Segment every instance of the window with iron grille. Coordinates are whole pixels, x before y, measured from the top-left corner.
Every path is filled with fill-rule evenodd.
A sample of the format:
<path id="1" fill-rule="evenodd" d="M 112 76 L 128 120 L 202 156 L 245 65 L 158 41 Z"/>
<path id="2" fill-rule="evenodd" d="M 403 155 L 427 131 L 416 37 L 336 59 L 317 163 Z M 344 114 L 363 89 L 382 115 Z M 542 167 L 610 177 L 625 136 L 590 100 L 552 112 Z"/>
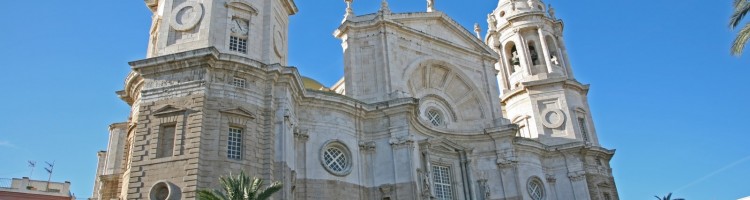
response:
<path id="1" fill-rule="evenodd" d="M 439 111 L 432 109 L 427 112 L 427 117 L 430 123 L 435 126 L 441 126 L 443 123 L 444 119 L 442 115 Z"/>
<path id="2" fill-rule="evenodd" d="M 247 39 L 238 37 L 236 36 L 230 36 L 230 41 L 229 48 L 232 52 L 233 51 L 244 53 L 247 53 Z"/>
<path id="3" fill-rule="evenodd" d="M 227 155 L 229 159 L 241 160 L 242 158 L 242 137 L 243 129 L 237 128 L 231 127 L 233 128 L 229 128 L 227 151 Z"/>
<path id="4" fill-rule="evenodd" d="M 543 199 L 545 194 L 544 187 L 541 181 L 537 178 L 533 178 L 528 182 L 527 187 L 528 192 L 532 200 L 541 200 Z"/>
<path id="5" fill-rule="evenodd" d="M 236 87 L 244 88 L 246 84 L 246 80 L 244 79 L 235 77 L 232 82 L 232 85 Z"/>
<path id="6" fill-rule="evenodd" d="M 435 196 L 437 200 L 453 200 L 452 193 L 452 183 L 451 176 L 450 167 L 447 166 L 433 165 L 432 168 L 433 181 Z"/>
<path id="7" fill-rule="evenodd" d="M 348 166 L 348 159 L 345 153 L 340 149 L 336 147 L 328 147 L 324 153 L 324 155 L 325 165 L 331 170 L 335 172 L 344 172 Z"/>

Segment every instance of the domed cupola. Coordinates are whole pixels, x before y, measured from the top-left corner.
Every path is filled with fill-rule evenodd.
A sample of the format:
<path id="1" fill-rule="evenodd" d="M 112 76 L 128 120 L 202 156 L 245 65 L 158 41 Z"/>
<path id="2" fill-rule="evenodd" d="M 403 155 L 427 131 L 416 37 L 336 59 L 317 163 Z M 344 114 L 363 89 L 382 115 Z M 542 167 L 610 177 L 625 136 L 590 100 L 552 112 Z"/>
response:
<path id="1" fill-rule="evenodd" d="M 514 18 L 522 16 L 535 15 L 540 15 L 545 16 L 547 7 L 542 1 L 538 0 L 501 0 L 493 14 L 497 21 L 498 29 L 505 25 Z"/>

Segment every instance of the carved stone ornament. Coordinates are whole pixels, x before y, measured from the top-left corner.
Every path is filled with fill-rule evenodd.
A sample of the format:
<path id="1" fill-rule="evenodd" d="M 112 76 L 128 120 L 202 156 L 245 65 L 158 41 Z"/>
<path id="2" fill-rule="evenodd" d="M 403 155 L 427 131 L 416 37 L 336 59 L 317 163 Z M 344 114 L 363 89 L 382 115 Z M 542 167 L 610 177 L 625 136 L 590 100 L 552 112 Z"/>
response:
<path id="1" fill-rule="evenodd" d="M 575 172 L 570 172 L 569 171 L 568 176 L 571 181 L 581 181 L 585 179 L 586 177 L 586 173 L 583 171 L 579 171 Z"/>
<path id="2" fill-rule="evenodd" d="M 284 44 L 284 37 L 281 31 L 279 30 L 277 30 L 273 37 L 274 47 L 274 51 L 277 56 L 281 57 L 283 56 L 285 51 Z"/>
<path id="3" fill-rule="evenodd" d="M 204 12 L 202 4 L 195 2 L 184 2 L 176 7 L 172 12 L 170 24 L 172 28 L 178 31 L 187 31 L 193 29 L 201 20 L 203 16 Z"/>
<path id="4" fill-rule="evenodd" d="M 566 118 L 565 115 L 563 111 L 559 109 L 549 109 L 542 112 L 542 120 L 541 120 L 543 125 L 548 128 L 558 128 L 564 124 Z"/>

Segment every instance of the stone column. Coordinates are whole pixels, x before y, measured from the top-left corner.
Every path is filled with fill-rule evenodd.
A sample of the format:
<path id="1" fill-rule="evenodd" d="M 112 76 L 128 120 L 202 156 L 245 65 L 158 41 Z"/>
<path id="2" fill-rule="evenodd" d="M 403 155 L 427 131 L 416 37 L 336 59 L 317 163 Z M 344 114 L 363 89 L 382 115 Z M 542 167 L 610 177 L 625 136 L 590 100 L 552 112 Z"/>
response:
<path id="1" fill-rule="evenodd" d="M 569 172 L 568 175 L 573 191 L 575 199 L 586 200 L 590 199 L 589 192 L 586 180 L 586 175 L 584 171 L 577 171 L 575 172 Z"/>
<path id="2" fill-rule="evenodd" d="M 556 37 L 557 39 L 558 47 L 560 48 L 560 52 L 561 58 L 559 59 L 562 59 L 561 63 L 563 63 L 565 68 L 568 73 L 568 79 L 574 79 L 574 76 L 572 72 L 572 67 L 571 69 L 570 63 L 568 59 L 568 54 L 566 49 L 564 40 L 562 36 L 561 35 Z"/>
<path id="3" fill-rule="evenodd" d="M 544 57 L 544 61 L 547 67 L 547 69 L 548 73 L 552 74 L 554 69 L 553 67 L 550 60 L 550 56 L 549 49 L 546 43 L 546 41 L 544 37 L 544 34 L 541 27 L 537 27 L 539 37 L 541 46 L 542 46 L 542 53 Z"/>
<path id="4" fill-rule="evenodd" d="M 531 62 L 531 58 L 529 57 L 530 53 L 524 39 L 520 36 L 520 31 L 516 30 L 515 29 L 516 35 L 516 49 L 520 58 L 521 62 L 521 67 L 525 69 L 527 74 L 530 76 L 533 75 L 531 69 L 533 63 Z"/>

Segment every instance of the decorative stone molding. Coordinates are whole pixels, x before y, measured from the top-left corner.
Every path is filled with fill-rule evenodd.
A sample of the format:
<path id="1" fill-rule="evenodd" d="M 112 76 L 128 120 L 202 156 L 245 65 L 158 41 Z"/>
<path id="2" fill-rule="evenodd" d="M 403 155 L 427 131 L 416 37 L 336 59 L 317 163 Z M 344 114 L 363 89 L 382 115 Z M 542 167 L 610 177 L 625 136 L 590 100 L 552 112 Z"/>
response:
<path id="1" fill-rule="evenodd" d="M 393 137 L 389 140 L 389 144 L 394 148 L 400 148 L 409 147 L 413 147 L 414 142 L 413 137 L 414 136 L 408 135 L 410 136 Z"/>
<path id="2" fill-rule="evenodd" d="M 585 171 L 577 171 L 575 172 L 569 172 L 568 175 L 569 179 L 574 182 L 579 181 L 581 181 L 585 179 L 586 178 L 586 174 Z"/>
<path id="3" fill-rule="evenodd" d="M 429 171 L 426 171 L 421 169 L 417 169 L 417 175 L 418 173 L 421 186 L 422 190 L 421 193 L 422 199 L 430 199 L 432 198 L 431 185 L 431 181 L 429 175 Z"/>
<path id="4" fill-rule="evenodd" d="M 300 129 L 297 127 L 295 127 L 293 133 L 295 138 L 303 142 L 307 142 L 309 139 L 309 135 L 307 130 L 305 129 Z"/>
<path id="5" fill-rule="evenodd" d="M 379 189 L 381 193 L 381 198 L 390 198 L 392 197 L 392 193 L 394 188 L 394 185 L 390 184 L 384 184 L 379 187 Z"/>
<path id="6" fill-rule="evenodd" d="M 506 160 L 502 159 L 498 159 L 496 164 L 497 164 L 500 168 L 505 169 L 511 168 L 517 166 L 517 161 Z"/>
<path id="7" fill-rule="evenodd" d="M 203 16 L 204 12 L 203 7 L 201 3 L 193 2 L 188 1 L 181 4 L 176 7 L 172 12 L 170 24 L 172 28 L 178 31 L 187 31 L 193 29 L 201 20 Z"/>
<path id="8" fill-rule="evenodd" d="M 376 147 L 376 143 L 372 141 L 368 142 L 360 142 L 359 145 L 361 151 L 369 152 L 373 152 L 374 151 Z"/>
<path id="9" fill-rule="evenodd" d="M 547 174 L 546 177 L 547 182 L 551 184 L 554 184 L 556 181 L 557 180 L 554 174 Z"/>
<path id="10" fill-rule="evenodd" d="M 491 189 L 489 185 L 488 183 L 487 185 L 488 180 L 486 179 L 481 179 L 477 181 L 478 183 L 478 187 L 480 194 L 481 199 L 484 200 L 490 199 L 491 193 Z"/>
<path id="11" fill-rule="evenodd" d="M 543 125 L 548 128 L 558 128 L 563 125 L 566 119 L 566 117 L 563 111 L 559 109 L 548 109 L 541 112 L 542 121 L 541 119 Z M 553 116 L 557 116 L 555 117 L 553 119 Z"/>

